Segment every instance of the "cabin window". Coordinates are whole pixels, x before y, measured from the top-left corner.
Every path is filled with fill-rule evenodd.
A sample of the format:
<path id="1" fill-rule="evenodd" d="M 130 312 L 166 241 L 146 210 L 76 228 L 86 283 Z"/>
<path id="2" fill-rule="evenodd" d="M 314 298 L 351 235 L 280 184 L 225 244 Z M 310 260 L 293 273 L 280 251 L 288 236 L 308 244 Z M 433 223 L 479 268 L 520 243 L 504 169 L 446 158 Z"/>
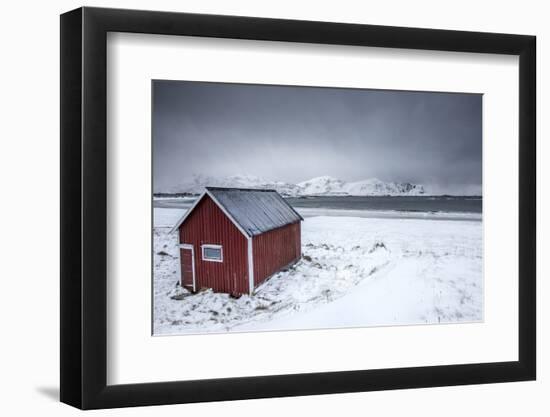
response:
<path id="1" fill-rule="evenodd" d="M 202 245 L 202 258 L 204 261 L 223 262 L 223 255 L 222 246 L 220 245 L 216 245 L 204 244 L 206 245 Z"/>

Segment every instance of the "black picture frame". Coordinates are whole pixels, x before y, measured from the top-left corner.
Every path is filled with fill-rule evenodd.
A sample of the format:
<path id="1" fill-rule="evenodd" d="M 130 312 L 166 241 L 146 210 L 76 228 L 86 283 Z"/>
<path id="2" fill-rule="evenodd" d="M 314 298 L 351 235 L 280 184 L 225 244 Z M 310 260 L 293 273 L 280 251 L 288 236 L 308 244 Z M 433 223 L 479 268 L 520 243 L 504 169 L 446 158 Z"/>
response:
<path id="1" fill-rule="evenodd" d="M 60 312 L 61 326 L 61 401 L 82 409 L 90 409 L 290 396 L 532 380 L 536 379 L 536 139 L 536 38 L 532 36 L 273 19 L 83 7 L 61 15 L 61 304 Z M 264 376 L 107 386 L 107 314 L 106 310 L 107 224 L 107 180 L 106 41 L 108 32 L 122 32 L 328 44 L 517 55 L 519 59 L 519 314 L 519 361 L 369 370 Z"/>

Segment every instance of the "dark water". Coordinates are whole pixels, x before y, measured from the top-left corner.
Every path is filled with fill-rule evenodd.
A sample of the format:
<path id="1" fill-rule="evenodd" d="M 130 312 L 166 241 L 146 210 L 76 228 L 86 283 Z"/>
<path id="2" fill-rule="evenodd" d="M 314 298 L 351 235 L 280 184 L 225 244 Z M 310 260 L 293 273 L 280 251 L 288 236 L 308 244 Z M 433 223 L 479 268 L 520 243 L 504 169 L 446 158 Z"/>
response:
<path id="1" fill-rule="evenodd" d="M 329 209 L 354 210 L 385 211 L 407 212 L 412 213 L 482 213 L 482 197 L 422 197 L 418 196 L 410 197 L 401 196 L 391 197 L 362 197 L 340 196 L 321 196 L 317 197 L 287 198 L 287 201 L 296 208 Z M 164 208 L 188 208 L 193 204 L 193 199 L 166 199 L 154 201 L 154 206 Z"/>
<path id="2" fill-rule="evenodd" d="M 288 198 L 289 203 L 297 208 L 351 209 L 356 210 L 415 212 L 423 212 L 470 213 L 482 213 L 482 197 L 424 197 L 420 196 L 372 197 L 363 197 L 339 196 L 335 197 L 325 196 L 320 197 Z"/>

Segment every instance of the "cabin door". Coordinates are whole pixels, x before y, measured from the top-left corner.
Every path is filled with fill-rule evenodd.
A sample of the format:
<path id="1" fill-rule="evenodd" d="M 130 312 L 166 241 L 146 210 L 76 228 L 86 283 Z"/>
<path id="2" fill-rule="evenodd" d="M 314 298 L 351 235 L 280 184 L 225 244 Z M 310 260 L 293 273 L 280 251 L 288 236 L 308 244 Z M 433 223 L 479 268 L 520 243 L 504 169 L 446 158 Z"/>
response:
<path id="1" fill-rule="evenodd" d="M 196 291 L 195 275 L 194 254 L 194 250 L 193 245 L 187 244 L 180 244 L 180 256 L 181 286 L 191 291 Z"/>

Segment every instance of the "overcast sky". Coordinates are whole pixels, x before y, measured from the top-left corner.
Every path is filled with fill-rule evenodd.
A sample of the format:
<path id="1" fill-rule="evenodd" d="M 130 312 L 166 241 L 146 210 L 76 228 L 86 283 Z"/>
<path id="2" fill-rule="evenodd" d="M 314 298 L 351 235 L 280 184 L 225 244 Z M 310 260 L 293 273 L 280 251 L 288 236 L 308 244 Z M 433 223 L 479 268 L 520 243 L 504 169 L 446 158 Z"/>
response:
<path id="1" fill-rule="evenodd" d="M 194 173 L 223 177 L 238 174 L 249 174 L 272 180 L 298 182 L 322 175 L 330 175 L 346 181 L 353 181 L 376 177 L 385 181 L 405 181 L 438 186 L 442 190 L 481 185 L 482 172 L 482 95 L 329 88 L 273 86 L 175 81 L 153 81 L 153 120 L 154 188 L 156 192 L 189 180 Z"/>

